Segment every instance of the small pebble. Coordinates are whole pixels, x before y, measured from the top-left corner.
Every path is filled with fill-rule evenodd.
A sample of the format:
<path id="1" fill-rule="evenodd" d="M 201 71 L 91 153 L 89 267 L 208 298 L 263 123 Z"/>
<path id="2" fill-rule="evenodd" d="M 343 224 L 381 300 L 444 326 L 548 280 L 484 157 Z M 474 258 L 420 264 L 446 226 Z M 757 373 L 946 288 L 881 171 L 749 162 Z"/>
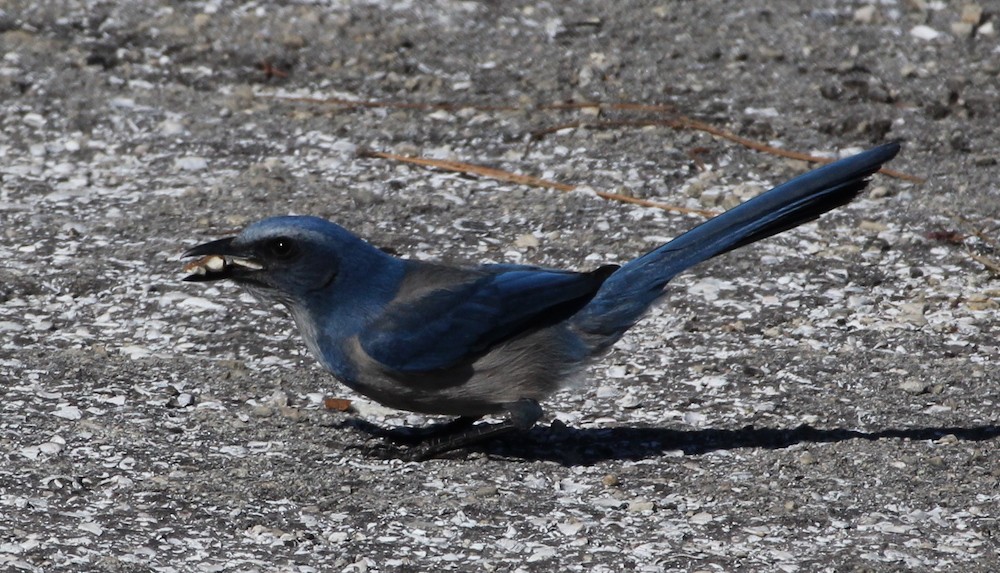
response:
<path id="1" fill-rule="evenodd" d="M 499 491 L 497 487 L 492 485 L 488 485 L 477 488 L 472 494 L 476 497 L 493 497 L 498 495 Z"/>
<path id="2" fill-rule="evenodd" d="M 914 395 L 924 394 L 929 391 L 929 386 L 926 384 L 917 380 L 909 379 L 899 383 L 899 388 L 905 392 Z"/>
<path id="3" fill-rule="evenodd" d="M 866 24 L 870 24 L 874 19 L 877 12 L 875 5 L 866 5 L 855 10 L 853 17 L 856 22 Z"/>
<path id="4" fill-rule="evenodd" d="M 972 34 L 974 29 L 973 25 L 967 22 L 958 21 L 950 23 L 950 30 L 953 35 L 960 38 L 969 38 Z"/>
<path id="5" fill-rule="evenodd" d="M 27 113 L 22 118 L 22 122 L 30 127 L 39 128 L 43 127 L 46 123 L 46 119 L 41 115 L 37 113 Z"/>
<path id="6" fill-rule="evenodd" d="M 198 171 L 206 169 L 208 166 L 208 161 L 201 157 L 189 156 L 187 157 L 179 158 L 174 162 L 174 166 L 180 170 L 189 171 Z"/>
<path id="7" fill-rule="evenodd" d="M 514 246 L 521 249 L 536 249 L 539 247 L 540 243 L 539 239 L 532 234 L 522 234 L 514 241 Z"/>
<path id="8" fill-rule="evenodd" d="M 276 390 L 266 399 L 265 404 L 274 407 L 285 407 L 289 405 L 290 401 L 287 393 L 281 390 Z"/>
<path id="9" fill-rule="evenodd" d="M 705 512 L 700 512 L 695 514 L 690 518 L 690 522 L 697 525 L 702 525 L 710 523 L 713 519 L 713 515 L 709 513 Z"/>
<path id="10" fill-rule="evenodd" d="M 900 311 L 898 317 L 900 321 L 918 326 L 923 326 L 927 324 L 927 320 L 924 315 L 924 309 L 925 305 L 922 303 L 905 303 L 900 306 Z"/>
<path id="11" fill-rule="evenodd" d="M 292 406 L 283 406 L 278 409 L 282 417 L 293 421 L 302 419 L 302 412 L 299 408 Z"/>
<path id="12" fill-rule="evenodd" d="M 886 186 L 877 186 L 872 188 L 868 195 L 872 199 L 879 199 L 887 197 L 892 194 L 891 190 Z"/>
<path id="13" fill-rule="evenodd" d="M 628 507 L 628 511 L 633 513 L 637 513 L 647 511 L 651 511 L 656 508 L 654 502 L 642 499 L 629 502 Z"/>
<path id="14" fill-rule="evenodd" d="M 910 30 L 910 35 L 921 40 L 930 41 L 939 37 L 941 33 L 931 27 L 924 25 L 917 25 Z"/>
<path id="15" fill-rule="evenodd" d="M 194 402 L 194 398 L 192 394 L 183 392 L 172 397 L 167 404 L 169 407 L 182 408 L 192 405 Z"/>
<path id="16" fill-rule="evenodd" d="M 885 224 L 880 222 L 868 220 L 863 220 L 858 224 L 859 229 L 866 231 L 875 232 L 882 232 L 888 230 L 888 226 Z"/>
<path id="17" fill-rule="evenodd" d="M 253 408 L 252 414 L 257 417 L 269 417 L 274 414 L 274 410 L 268 406 L 260 405 Z"/>
<path id="18" fill-rule="evenodd" d="M 63 405 L 53 412 L 53 415 L 68 420 L 80 420 L 82 417 L 82 412 L 78 407 L 74 406 Z"/>
<path id="19" fill-rule="evenodd" d="M 600 498 L 595 500 L 594 500 L 593 504 L 598 507 L 605 508 L 609 508 L 614 509 L 621 508 L 624 503 L 620 500 L 612 498 Z"/>
<path id="20" fill-rule="evenodd" d="M 584 525 L 582 521 L 575 519 L 571 519 L 571 520 L 557 524 L 557 528 L 563 535 L 570 536 L 575 536 L 583 529 Z"/>

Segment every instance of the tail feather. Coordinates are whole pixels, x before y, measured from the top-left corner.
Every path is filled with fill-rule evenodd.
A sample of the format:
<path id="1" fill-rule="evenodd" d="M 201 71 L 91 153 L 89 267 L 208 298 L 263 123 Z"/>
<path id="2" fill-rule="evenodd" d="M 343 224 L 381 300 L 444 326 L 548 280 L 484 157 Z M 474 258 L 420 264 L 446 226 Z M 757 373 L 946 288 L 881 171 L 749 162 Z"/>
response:
<path id="1" fill-rule="evenodd" d="M 641 317 L 644 312 L 662 294 L 665 284 L 679 273 L 710 258 L 788 230 L 815 219 L 824 213 L 849 203 L 868 185 L 868 178 L 899 152 L 900 144 L 893 142 L 838 161 L 799 176 L 701 224 L 671 241 L 624 265 L 607 279 L 592 301 L 574 317 L 574 324 L 583 332 L 593 336 L 597 347 L 604 348 L 612 344 Z"/>

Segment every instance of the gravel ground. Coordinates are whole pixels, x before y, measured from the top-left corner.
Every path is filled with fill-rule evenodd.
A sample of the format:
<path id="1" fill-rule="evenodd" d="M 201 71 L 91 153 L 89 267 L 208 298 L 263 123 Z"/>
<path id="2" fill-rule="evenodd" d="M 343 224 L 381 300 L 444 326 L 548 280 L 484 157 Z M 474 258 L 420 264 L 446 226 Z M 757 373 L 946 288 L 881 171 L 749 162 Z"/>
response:
<path id="1" fill-rule="evenodd" d="M 998 571 L 1000 491 L 999 249 L 1000 209 L 1000 6 L 917 0 L 848 1 L 402 2 L 60 1 L 8 0 L 0 5 L 0 535 L 0 570 L 41 571 Z M 420 464 L 398 460 L 355 422 L 422 425 L 434 419 L 381 409 L 351 394 L 313 363 L 283 311 L 255 302 L 232 286 L 181 283 L 181 250 L 273 214 L 306 213 L 327 217 L 406 257 L 521 262 L 583 269 L 629 259 L 699 222 L 699 217 L 601 200 L 593 189 L 692 207 L 724 207 L 803 171 L 806 166 L 695 131 L 595 123 L 660 117 L 643 111 L 547 108 L 567 100 L 669 104 L 691 117 L 779 147 L 833 156 L 899 138 L 906 147 L 891 167 L 928 179 L 923 185 L 879 176 L 866 197 L 814 224 L 706 264 L 676 279 L 666 299 L 590 373 L 590 381 L 549 401 L 544 423 L 530 433 Z M 549 191 L 359 156 L 361 149 L 468 161 L 581 186 L 576 193 Z M 461 104 L 456 108 L 334 106 L 284 97 Z M 327 410 L 325 397 L 353 398 L 359 414 Z M 585 122 L 531 141 L 528 134 L 568 122 Z"/>

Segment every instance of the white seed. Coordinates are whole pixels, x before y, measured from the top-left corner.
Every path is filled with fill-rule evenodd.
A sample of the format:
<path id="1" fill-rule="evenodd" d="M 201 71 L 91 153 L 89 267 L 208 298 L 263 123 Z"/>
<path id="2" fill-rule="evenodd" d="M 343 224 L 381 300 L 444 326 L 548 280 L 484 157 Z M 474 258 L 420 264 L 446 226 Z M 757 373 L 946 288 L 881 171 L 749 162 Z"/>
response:
<path id="1" fill-rule="evenodd" d="M 221 257 L 213 256 L 206 259 L 203 264 L 202 273 L 206 270 L 215 272 L 223 270 L 225 267 L 225 259 Z"/>

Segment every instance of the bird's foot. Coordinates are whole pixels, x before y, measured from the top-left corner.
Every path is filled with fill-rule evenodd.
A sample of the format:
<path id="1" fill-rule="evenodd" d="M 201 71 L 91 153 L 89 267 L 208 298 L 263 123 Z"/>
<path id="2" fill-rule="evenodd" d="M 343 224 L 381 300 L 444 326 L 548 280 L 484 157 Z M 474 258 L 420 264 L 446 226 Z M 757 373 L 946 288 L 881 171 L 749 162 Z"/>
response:
<path id="1" fill-rule="evenodd" d="M 419 444 L 411 446 L 406 452 L 405 458 L 410 461 L 424 461 L 448 452 L 463 448 L 477 443 L 491 439 L 519 430 L 519 428 L 507 420 L 499 423 L 485 423 L 473 425 L 464 430 L 448 436 L 441 436 L 427 440 Z"/>
<path id="2" fill-rule="evenodd" d="M 480 418 L 471 416 L 464 416 L 448 422 L 423 428 L 400 427 L 396 428 L 385 428 L 362 419 L 354 419 L 344 423 L 381 440 L 381 444 L 371 450 L 373 456 L 385 458 L 400 458 L 410 461 L 423 461 L 451 451 L 459 449 L 511 433 L 530 429 L 542 415 L 542 409 L 535 400 L 523 399 L 506 405 L 508 416 L 502 422 L 474 424 Z"/>
<path id="3" fill-rule="evenodd" d="M 406 458 L 411 461 L 424 461 L 442 454 L 518 431 L 524 431 L 532 428 L 542 414 L 542 410 L 536 400 L 523 399 L 507 405 L 508 418 L 499 423 L 473 424 L 474 420 L 468 421 L 464 427 L 457 426 L 449 433 L 441 433 L 409 448 Z M 466 418 L 460 418 L 451 424 L 454 424 Z"/>

